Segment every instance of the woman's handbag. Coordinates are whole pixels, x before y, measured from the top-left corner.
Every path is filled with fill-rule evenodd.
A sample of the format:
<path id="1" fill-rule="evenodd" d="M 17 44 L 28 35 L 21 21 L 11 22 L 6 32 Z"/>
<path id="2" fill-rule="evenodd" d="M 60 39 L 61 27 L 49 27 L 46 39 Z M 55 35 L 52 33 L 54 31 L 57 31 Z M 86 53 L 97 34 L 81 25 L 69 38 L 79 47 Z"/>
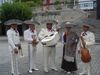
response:
<path id="1" fill-rule="evenodd" d="M 82 44 L 83 46 L 80 51 L 81 51 L 81 60 L 85 63 L 87 63 L 91 61 L 91 56 L 89 50 L 85 47 L 85 43 L 82 37 L 81 38 Z"/>

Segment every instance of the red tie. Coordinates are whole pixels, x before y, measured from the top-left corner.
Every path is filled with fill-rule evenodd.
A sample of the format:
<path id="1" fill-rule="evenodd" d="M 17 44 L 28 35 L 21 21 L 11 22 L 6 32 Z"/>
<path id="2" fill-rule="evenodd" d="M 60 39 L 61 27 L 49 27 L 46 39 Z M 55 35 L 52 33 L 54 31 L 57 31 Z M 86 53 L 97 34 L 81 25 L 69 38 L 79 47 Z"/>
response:
<path id="1" fill-rule="evenodd" d="M 33 32 L 34 34 L 34 30 L 30 30 Z"/>
<path id="2" fill-rule="evenodd" d="M 84 32 L 83 31 L 82 36 L 86 36 L 87 34 L 88 33 Z"/>

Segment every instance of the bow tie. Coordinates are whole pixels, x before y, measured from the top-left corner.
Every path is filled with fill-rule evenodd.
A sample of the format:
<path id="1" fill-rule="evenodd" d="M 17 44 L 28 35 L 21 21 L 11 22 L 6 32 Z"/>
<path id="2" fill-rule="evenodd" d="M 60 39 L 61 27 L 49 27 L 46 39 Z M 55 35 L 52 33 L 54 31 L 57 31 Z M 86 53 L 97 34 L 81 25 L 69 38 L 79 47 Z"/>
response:
<path id="1" fill-rule="evenodd" d="M 18 30 L 16 29 L 13 30 L 17 33 L 18 33 Z"/>
<path id="2" fill-rule="evenodd" d="M 34 30 L 32 30 L 30 31 L 34 33 Z"/>
<path id="3" fill-rule="evenodd" d="M 86 36 L 87 34 L 88 33 L 84 32 L 83 31 L 82 36 Z"/>

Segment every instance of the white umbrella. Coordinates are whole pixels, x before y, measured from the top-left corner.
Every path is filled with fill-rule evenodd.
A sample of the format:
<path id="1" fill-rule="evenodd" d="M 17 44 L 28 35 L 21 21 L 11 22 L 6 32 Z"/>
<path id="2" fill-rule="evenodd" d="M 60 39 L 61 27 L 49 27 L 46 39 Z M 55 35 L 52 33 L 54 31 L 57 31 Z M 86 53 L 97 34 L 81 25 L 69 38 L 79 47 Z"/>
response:
<path id="1" fill-rule="evenodd" d="M 4 25 L 8 25 L 15 24 L 19 25 L 23 24 L 23 21 L 22 21 L 18 19 L 11 19 L 9 20 L 4 22 Z"/>

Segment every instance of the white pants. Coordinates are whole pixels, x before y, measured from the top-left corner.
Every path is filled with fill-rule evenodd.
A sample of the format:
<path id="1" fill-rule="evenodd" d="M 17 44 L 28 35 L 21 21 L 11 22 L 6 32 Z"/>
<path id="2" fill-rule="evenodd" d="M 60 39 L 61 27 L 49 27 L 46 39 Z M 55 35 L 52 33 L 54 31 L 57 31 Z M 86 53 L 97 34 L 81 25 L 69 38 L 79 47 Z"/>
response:
<path id="1" fill-rule="evenodd" d="M 32 44 L 28 44 L 28 51 L 29 63 L 29 70 L 31 70 L 35 68 L 36 68 L 36 63 L 35 65 L 36 61 L 36 49 L 37 51 L 36 47 L 33 47 Z"/>
<path id="2" fill-rule="evenodd" d="M 87 75 L 91 75 L 91 62 L 87 63 L 83 63 L 82 70 L 83 68 L 83 73 L 86 73 Z"/>
<path id="3" fill-rule="evenodd" d="M 18 54 L 15 54 L 13 50 L 11 52 L 11 73 L 15 75 L 19 75 L 18 64 Z M 11 48 L 10 47 L 10 49 L 11 49 Z"/>
<path id="4" fill-rule="evenodd" d="M 43 52 L 44 64 L 44 69 L 48 69 L 48 65 L 49 57 L 51 58 L 51 67 L 55 67 L 55 56 L 56 50 L 55 46 L 53 47 L 52 47 L 43 46 Z"/>
<path id="5" fill-rule="evenodd" d="M 91 68 L 91 62 L 87 63 L 83 63 L 82 69 L 84 70 L 82 71 L 88 75 L 91 75 L 91 70 L 92 66 Z M 92 54 L 91 51 L 91 47 L 87 47 L 90 53 L 91 54 Z"/>

